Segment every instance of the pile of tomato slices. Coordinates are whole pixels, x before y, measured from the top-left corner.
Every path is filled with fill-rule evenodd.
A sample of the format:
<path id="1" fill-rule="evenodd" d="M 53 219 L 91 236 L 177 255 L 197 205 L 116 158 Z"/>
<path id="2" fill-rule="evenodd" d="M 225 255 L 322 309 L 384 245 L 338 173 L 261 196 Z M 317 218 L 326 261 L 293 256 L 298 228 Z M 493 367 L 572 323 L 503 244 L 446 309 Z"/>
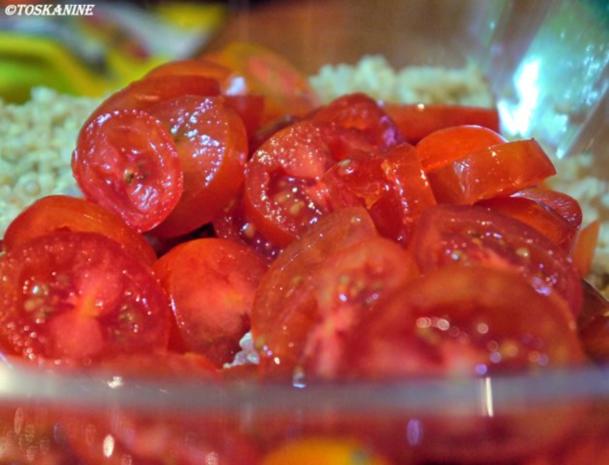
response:
<path id="1" fill-rule="evenodd" d="M 106 99 L 83 124 L 73 153 L 72 170 L 85 199 L 57 195 L 38 200 L 13 221 L 3 239 L 0 266 L 0 348 L 5 356 L 49 366 L 85 367 L 106 366 L 118 357 L 196 356 L 213 376 L 294 379 L 382 379 L 423 375 L 476 376 L 580 364 L 585 358 L 576 324 L 584 306 L 582 284 L 594 247 L 594 230 L 581 229 L 582 213 L 576 200 L 543 184 L 556 170 L 536 140 L 507 141 L 500 135 L 496 110 L 450 106 L 382 104 L 363 94 L 346 95 L 321 107 L 303 75 L 271 52 L 249 44 L 236 44 L 196 59 L 167 63 Z M 261 361 L 255 368 L 225 368 L 240 349 L 239 340 L 250 330 Z M 588 325 L 579 335 L 593 335 L 593 358 L 607 357 L 601 333 Z M 586 298 L 597 303 L 594 313 L 607 308 L 605 301 Z"/>

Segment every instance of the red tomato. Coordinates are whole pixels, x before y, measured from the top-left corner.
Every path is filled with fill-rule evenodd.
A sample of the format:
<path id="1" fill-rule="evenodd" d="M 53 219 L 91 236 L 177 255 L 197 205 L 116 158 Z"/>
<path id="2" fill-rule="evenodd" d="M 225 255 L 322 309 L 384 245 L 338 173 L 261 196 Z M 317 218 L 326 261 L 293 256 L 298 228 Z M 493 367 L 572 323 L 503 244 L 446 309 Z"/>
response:
<path id="1" fill-rule="evenodd" d="M 479 202 L 478 205 L 486 207 L 524 223 L 541 233 L 546 237 L 555 245 L 560 247 L 566 251 L 570 250 L 575 235 L 577 231 L 555 211 L 533 200 L 527 198 L 511 196 L 512 197 L 499 197 Z"/>
<path id="2" fill-rule="evenodd" d="M 396 123 L 401 133 L 409 143 L 415 143 L 437 130 L 454 126 L 465 125 L 477 125 L 489 128 L 495 132 L 499 132 L 499 115 L 495 108 L 486 108 L 459 106 L 455 105 L 427 104 L 404 105 L 396 104 L 385 104 L 384 109 Z"/>
<path id="3" fill-rule="evenodd" d="M 239 340 L 249 330 L 251 309 L 258 284 L 267 267 L 262 258 L 244 245 L 226 239 L 201 239 L 187 242 L 174 248 L 160 259 L 154 266 L 154 271 L 170 297 L 172 308 L 183 340 L 188 350 L 204 354 L 218 366 L 230 361 L 239 349 Z"/>
<path id="4" fill-rule="evenodd" d="M 243 168 L 247 155 L 247 137 L 242 121 L 233 110 L 225 106 L 221 98 L 207 97 L 184 96 L 176 99 L 151 106 L 148 111 L 166 125 L 172 133 L 179 156 L 181 166 L 184 173 L 184 191 L 177 205 L 166 220 L 154 230 L 154 234 L 164 238 L 183 235 L 211 221 L 238 193 L 243 181 Z"/>
<path id="5" fill-rule="evenodd" d="M 433 194 L 413 147 L 406 143 L 395 147 L 382 156 L 371 157 L 361 160 L 342 160 L 324 174 L 320 183 L 315 189 L 317 195 L 315 199 L 316 203 L 324 206 L 324 210 L 334 210 L 348 206 L 362 205 L 368 210 L 381 234 L 402 243 L 407 243 L 410 238 L 415 222 L 423 210 L 435 204 Z"/>
<path id="6" fill-rule="evenodd" d="M 312 285 L 316 298 L 315 312 L 309 316 L 309 321 L 313 323 L 307 327 L 301 323 L 301 315 L 295 318 L 296 324 L 293 328 L 289 316 L 283 318 L 282 331 L 294 334 L 293 346 L 298 348 L 299 342 L 304 339 L 301 362 L 306 376 L 328 378 L 333 378 L 337 367 L 350 355 L 342 351 L 344 337 L 352 332 L 362 319 L 381 310 L 385 299 L 419 275 L 418 268 L 411 255 L 392 241 L 381 238 L 369 238 L 328 257 L 318 269 L 314 271 Z"/>
<path id="7" fill-rule="evenodd" d="M 460 204 L 472 204 L 478 201 L 504 195 L 508 195 L 527 187 L 535 185 L 544 179 L 556 173 L 554 166 L 538 143 L 533 140 L 523 140 L 493 146 L 483 150 L 470 153 L 454 161 L 443 167 L 428 173 L 428 178 L 438 202 Z"/>
<path id="8" fill-rule="evenodd" d="M 424 170 L 427 172 L 443 167 L 455 160 L 462 158 L 470 153 L 482 150 L 495 145 L 504 143 L 505 139 L 493 130 L 481 126 L 469 125 L 463 125 L 450 127 L 433 132 L 421 140 L 417 145 L 416 150 Z"/>
<path id="9" fill-rule="evenodd" d="M 101 115 L 90 121 L 81 129 L 72 159 L 72 170 L 80 188 L 87 198 L 116 213 L 131 227 L 140 232 L 152 229 L 163 221 L 177 205 L 183 190 L 183 175 L 177 151 L 169 133 L 158 120 L 141 110 L 120 110 Z"/>
<path id="10" fill-rule="evenodd" d="M 288 127 L 278 132 L 259 148 L 247 164 L 245 172 L 245 181 L 244 204 L 246 214 L 263 236 L 279 246 L 287 245 L 311 225 L 318 221 L 325 212 L 312 201 L 308 190 L 315 185 L 328 168 L 334 164 L 334 159 L 319 128 L 308 120 Z"/>
<path id="11" fill-rule="evenodd" d="M 543 369 L 549 366 L 567 366 L 580 363 L 583 358 L 573 323 L 573 318 L 563 301 L 552 295 L 544 296 L 537 293 L 520 276 L 491 268 L 453 266 L 430 272 L 394 295 L 381 311 L 367 315 L 345 340 L 344 353 L 348 354 L 335 365 L 334 377 L 350 378 L 357 377 L 382 379 L 422 375 L 463 376 L 486 376 L 493 373 Z"/>
<path id="12" fill-rule="evenodd" d="M 202 58 L 209 60 L 229 68 L 244 79 L 244 88 L 246 92 L 265 96 L 265 110 L 264 123 L 286 114 L 301 116 L 308 113 L 317 106 L 318 102 L 317 98 L 310 86 L 307 77 L 294 68 L 290 63 L 272 51 L 255 44 L 240 42 L 235 42 L 228 45 L 219 51 L 205 54 Z"/>
<path id="13" fill-rule="evenodd" d="M 146 75 L 144 79 L 157 78 L 172 78 L 175 76 L 195 76 L 217 81 L 223 94 L 231 91 L 238 94 L 243 87 L 243 83 L 241 78 L 228 68 L 212 61 L 201 59 L 186 59 L 167 62 L 153 69 Z M 183 95 L 189 94 L 191 92 L 184 92 Z"/>
<path id="14" fill-rule="evenodd" d="M 83 199 L 60 195 L 54 195 L 42 198 L 35 202 L 20 214 L 7 228 L 4 239 L 7 250 L 11 250 L 37 237 L 59 230 L 68 230 L 78 232 L 94 232 L 106 236 L 122 245 L 126 251 L 134 255 L 146 264 L 151 265 L 156 259 L 156 253 L 144 238 L 126 225 L 118 216 L 96 204 Z"/>
<path id="15" fill-rule="evenodd" d="M 581 277 L 585 277 L 590 273 L 600 232 L 600 221 L 596 220 L 582 229 L 577 236 L 575 242 L 572 252 L 572 259 Z"/>
<path id="16" fill-rule="evenodd" d="M 266 370 L 281 369 L 285 367 L 289 371 L 298 360 L 299 352 L 295 350 L 294 339 L 300 323 L 304 329 L 301 334 L 306 336 L 306 329 L 311 325 L 309 309 L 315 305 L 315 299 L 311 285 L 314 271 L 322 265 L 329 253 L 342 251 L 355 243 L 378 236 L 373 223 L 366 210 L 360 208 L 346 208 L 325 216 L 298 240 L 289 245 L 277 258 L 263 277 L 256 293 L 252 314 L 252 332 L 256 347 L 261 349 L 262 363 Z M 290 331 L 282 323 L 291 319 Z"/>
<path id="17" fill-rule="evenodd" d="M 101 104 L 88 119 L 87 123 L 104 113 L 122 109 L 135 109 L 146 110 L 151 106 L 186 95 L 201 96 L 217 96 L 220 92 L 219 83 L 214 79 L 210 79 L 199 76 L 172 75 L 168 76 L 151 77 L 133 82 L 128 86 L 112 95 Z"/>
<path id="18" fill-rule="evenodd" d="M 169 329 L 169 300 L 149 268 L 128 254 L 117 242 L 95 233 L 58 231 L 35 239 L 8 252 L 0 261 L 0 343 L 6 352 L 19 355 L 28 360 L 55 360 L 84 364 L 104 356 L 162 349 L 167 345 Z"/>
<path id="19" fill-rule="evenodd" d="M 263 97 L 256 95 L 230 95 L 224 97 L 225 104 L 235 110 L 243 120 L 249 139 L 252 140 L 256 137 L 256 134 L 261 125 L 264 107 L 264 101 Z"/>
<path id="20" fill-rule="evenodd" d="M 336 135 L 338 140 L 331 142 L 335 158 L 339 159 L 348 158 L 353 158 L 349 152 L 354 148 L 349 146 L 349 136 L 358 138 L 360 143 L 370 150 L 391 148 L 401 142 L 401 137 L 398 129 L 393 121 L 374 100 L 364 94 L 357 93 L 344 96 L 335 100 L 328 105 L 317 110 L 310 119 L 316 123 L 329 126 L 339 131 Z"/>
<path id="21" fill-rule="evenodd" d="M 582 221 L 582 211 L 578 201 L 566 194 L 552 190 L 539 188 L 535 187 L 531 187 L 517 192 L 512 195 L 514 197 L 520 197 L 532 200 L 554 211 L 558 214 L 574 229 L 580 228 Z"/>
<path id="22" fill-rule="evenodd" d="M 242 196 L 239 196 L 213 221 L 213 228 L 217 237 L 228 239 L 242 243 L 251 247 L 258 253 L 268 261 L 275 259 L 282 250 L 263 237 L 252 222 L 246 218 L 243 206 Z"/>
<path id="23" fill-rule="evenodd" d="M 428 209 L 423 213 L 415 229 L 411 248 L 423 273 L 452 264 L 459 264 L 463 266 L 475 266 L 480 265 L 496 269 L 508 270 L 523 275 L 540 294 L 547 295 L 555 292 L 568 302 L 574 314 L 579 314 L 582 300 L 580 278 L 571 261 L 562 250 L 551 243 L 547 238 L 523 223 L 481 207 L 439 205 Z"/>
<path id="24" fill-rule="evenodd" d="M 583 281 L 584 298 L 583 309 L 578 319 L 578 328 L 580 340 L 584 349 L 589 356 L 594 360 L 602 363 L 609 362 L 609 302 L 591 285 Z"/>

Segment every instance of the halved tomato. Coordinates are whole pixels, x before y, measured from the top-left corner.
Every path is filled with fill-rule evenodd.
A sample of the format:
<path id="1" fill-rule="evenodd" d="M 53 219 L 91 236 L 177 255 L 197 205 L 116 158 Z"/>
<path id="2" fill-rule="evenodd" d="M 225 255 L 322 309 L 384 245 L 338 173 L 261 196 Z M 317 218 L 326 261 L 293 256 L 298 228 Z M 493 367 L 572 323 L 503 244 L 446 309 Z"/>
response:
<path id="1" fill-rule="evenodd" d="M 286 246 L 311 225 L 318 221 L 325 212 L 311 200 L 308 190 L 315 185 L 328 168 L 334 164 L 334 159 L 319 127 L 308 121 L 304 121 L 288 127 L 278 132 L 259 148 L 247 164 L 245 174 L 244 208 L 246 214 L 262 234 L 278 246 Z"/>
<path id="2" fill-rule="evenodd" d="M 461 125 L 443 129 L 433 132 L 418 142 L 416 148 L 418 156 L 426 173 L 443 167 L 453 161 L 469 154 L 470 153 L 479 151 L 498 144 L 504 143 L 506 140 L 496 132 L 485 127 L 473 125 Z"/>
<path id="3" fill-rule="evenodd" d="M 163 256 L 154 266 L 154 271 L 168 294 L 181 336 L 187 350 L 204 354 L 218 366 L 231 361 L 234 355 L 239 349 L 239 339 L 250 329 L 250 315 L 255 293 L 261 278 L 267 267 L 263 259 L 248 247 L 229 240 L 212 238 L 190 241 L 176 247 Z"/>
<path id="4" fill-rule="evenodd" d="M 438 205 L 423 212 L 416 227 L 411 244 L 411 248 L 422 271 L 427 272 L 453 264 L 464 266 L 483 266 L 494 269 L 507 270 L 524 276 L 533 288 L 543 295 L 549 295 L 554 292 L 561 297 L 569 304 L 574 315 L 578 315 L 581 309 L 582 297 L 580 278 L 570 259 L 563 250 L 551 243 L 549 239 L 525 224 L 482 207 Z"/>
<path id="5" fill-rule="evenodd" d="M 68 363 L 85 364 L 98 359 L 119 354 L 141 352 L 165 348 L 168 342 L 170 314 L 168 298 L 149 268 L 133 257 L 114 241 L 96 233 L 58 231 L 38 238 L 11 250 L 0 261 L 0 344 L 7 353 L 18 355 L 30 361 L 41 359 Z"/>
<path id="6" fill-rule="evenodd" d="M 96 232 L 116 241 L 124 247 L 127 252 L 134 255 L 148 265 L 152 265 L 156 259 L 156 253 L 144 238 L 126 225 L 120 217 L 100 206 L 84 199 L 60 195 L 53 195 L 39 199 L 21 213 L 7 228 L 4 238 L 4 242 L 7 250 L 11 250 L 33 239 L 58 230 L 67 230 L 77 232 Z"/>
<path id="7" fill-rule="evenodd" d="M 465 125 L 480 125 L 499 133 L 499 116 L 496 108 L 470 107 L 466 106 L 435 104 L 409 104 L 405 105 L 395 104 L 385 104 L 384 109 L 396 123 L 401 133 L 409 143 L 416 143 L 428 135 L 438 130 L 454 126 Z"/>
<path id="8" fill-rule="evenodd" d="M 370 378 L 381 379 L 420 375 L 463 376 L 486 376 L 494 373 L 544 369 L 549 366 L 574 366 L 584 360 L 575 329 L 573 316 L 562 300 L 553 294 L 541 295 L 535 292 L 525 279 L 512 273 L 489 268 L 452 266 L 432 271 L 411 283 L 385 303 L 382 311 L 368 314 L 350 334 L 343 348 L 346 355 L 335 364 L 333 378 Z"/>
<path id="9" fill-rule="evenodd" d="M 580 206 L 577 200 L 570 196 L 561 192 L 537 187 L 530 187 L 514 193 L 512 197 L 520 197 L 532 200 L 554 211 L 562 217 L 574 230 L 581 226 L 583 214 Z"/>
<path id="10" fill-rule="evenodd" d="M 329 254 L 343 250 L 354 244 L 378 236 L 371 218 L 364 208 L 346 208 L 327 215 L 311 228 L 298 240 L 289 245 L 277 258 L 263 277 L 256 293 L 252 314 L 252 332 L 256 346 L 260 351 L 263 370 L 280 370 L 284 368 L 290 374 L 300 355 L 300 348 L 295 348 L 294 342 L 295 334 L 300 333 L 304 337 L 312 322 L 310 315 L 316 304 L 312 284 L 314 272 L 322 265 Z M 291 325 L 288 329 L 283 322 L 291 319 Z"/>
<path id="11" fill-rule="evenodd" d="M 81 130 L 78 138 L 77 145 L 72 157 L 72 170 L 80 188 L 87 198 L 116 213 L 131 227 L 140 232 L 150 230 L 166 219 L 178 203 L 183 191 L 183 174 L 176 147 L 167 129 L 155 118 L 140 110 L 125 109 L 102 114 L 86 123 Z"/>
<path id="12" fill-rule="evenodd" d="M 170 130 L 178 152 L 181 166 L 184 173 L 184 191 L 177 205 L 166 219 L 154 230 L 154 234 L 163 237 L 181 236 L 211 221 L 238 193 L 243 181 L 243 169 L 247 156 L 247 135 L 242 121 L 236 113 L 225 105 L 222 97 L 208 97 L 184 96 L 152 106 L 147 110 L 166 125 Z"/>
<path id="13" fill-rule="evenodd" d="M 472 204 L 478 201 L 495 197 L 508 195 L 528 187 L 533 186 L 550 176 L 556 174 L 553 164 L 538 143 L 532 139 L 505 143 L 467 154 L 443 167 L 427 173 L 431 185 L 437 200 L 442 203 L 465 204 Z"/>

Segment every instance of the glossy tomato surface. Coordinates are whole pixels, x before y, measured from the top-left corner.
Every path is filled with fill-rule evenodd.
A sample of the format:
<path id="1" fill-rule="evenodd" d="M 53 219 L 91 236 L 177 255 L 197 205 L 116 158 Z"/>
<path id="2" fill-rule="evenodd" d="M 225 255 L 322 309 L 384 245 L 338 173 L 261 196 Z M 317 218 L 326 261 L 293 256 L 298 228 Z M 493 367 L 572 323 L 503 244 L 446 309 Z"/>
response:
<path id="1" fill-rule="evenodd" d="M 139 232 L 148 231 L 164 221 L 178 203 L 183 191 L 183 174 L 177 149 L 167 129 L 155 118 L 140 110 L 119 110 L 109 113 L 104 113 L 91 120 L 81 129 L 72 159 L 72 171 L 80 188 L 87 198 L 119 215 L 129 226 Z"/>
<path id="2" fill-rule="evenodd" d="M 360 207 L 342 209 L 323 218 L 300 238 L 285 249 L 273 263 L 262 279 L 256 293 L 252 315 L 252 332 L 256 347 L 260 350 L 262 369 L 271 372 L 278 370 L 291 374 L 300 354 L 300 346 L 296 347 L 295 335 L 298 328 L 302 327 L 301 336 L 306 335 L 306 330 L 312 322 L 310 316 L 315 310 L 315 298 L 312 286 L 314 273 L 321 266 L 330 253 L 337 252 L 366 239 L 377 237 L 377 232 L 371 219 L 365 209 Z M 291 318 L 289 330 L 283 323 Z"/>
<path id="3" fill-rule="evenodd" d="M 267 267 L 265 261 L 251 249 L 241 244 L 225 239 L 210 238 L 186 242 L 174 248 L 160 259 L 154 266 L 154 271 L 170 297 L 172 307 L 180 333 L 187 349 L 204 354 L 218 366 L 231 361 L 234 355 L 239 349 L 239 340 L 250 329 L 250 316 L 255 293 L 259 282 Z"/>
<path id="4" fill-rule="evenodd" d="M 547 238 L 525 224 L 482 207 L 440 205 L 429 209 L 423 213 L 415 230 L 411 248 L 422 271 L 427 272 L 450 265 L 473 266 L 481 265 L 490 268 L 510 271 L 524 276 L 541 295 L 549 295 L 555 292 L 567 302 L 575 315 L 579 314 L 582 300 L 580 278 L 569 257 Z"/>
<path id="5" fill-rule="evenodd" d="M 149 268 L 133 257 L 114 241 L 95 233 L 59 231 L 33 240 L 8 252 L 0 261 L 0 344 L 6 353 L 18 355 L 28 360 L 55 360 L 85 364 L 100 358 L 117 354 L 139 352 L 165 348 L 168 340 L 170 315 L 168 298 Z"/>
<path id="6" fill-rule="evenodd" d="M 125 224 L 119 216 L 100 206 L 84 199 L 61 195 L 42 197 L 25 210 L 10 224 L 5 233 L 4 240 L 7 250 L 15 248 L 37 237 L 59 230 L 65 230 L 77 232 L 92 232 L 101 234 L 114 240 L 123 246 L 127 252 L 136 256 L 150 266 L 156 259 L 155 252 L 145 239 Z"/>
<path id="7" fill-rule="evenodd" d="M 184 191 L 178 203 L 169 216 L 155 229 L 154 234 L 162 237 L 183 235 L 211 221 L 237 195 L 243 181 L 243 168 L 247 155 L 247 135 L 242 121 L 232 109 L 226 106 L 222 97 L 203 98 L 191 96 L 185 96 L 150 107 L 148 111 L 162 122 L 171 132 L 179 157 L 180 165 L 184 175 Z"/>

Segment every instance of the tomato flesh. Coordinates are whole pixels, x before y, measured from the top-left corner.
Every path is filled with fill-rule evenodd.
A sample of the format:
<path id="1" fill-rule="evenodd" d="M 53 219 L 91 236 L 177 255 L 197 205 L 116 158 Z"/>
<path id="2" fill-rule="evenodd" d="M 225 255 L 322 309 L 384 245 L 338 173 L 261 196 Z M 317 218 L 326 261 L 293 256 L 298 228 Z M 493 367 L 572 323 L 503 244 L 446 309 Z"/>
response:
<path id="1" fill-rule="evenodd" d="M 435 104 L 409 104 L 405 105 L 395 104 L 385 104 L 384 109 L 395 122 L 406 141 L 416 143 L 435 131 L 454 126 L 465 125 L 480 125 L 499 133 L 499 116 L 496 108 L 488 108 Z"/>
<path id="2" fill-rule="evenodd" d="M 247 136 L 242 122 L 236 113 L 225 105 L 221 97 L 211 97 L 205 98 L 185 96 L 151 107 L 149 111 L 169 128 L 175 143 L 184 175 L 184 191 L 178 203 L 169 216 L 154 230 L 154 234 L 163 237 L 181 236 L 211 221 L 237 195 L 243 181 L 243 168 L 247 155 Z"/>
<path id="3" fill-rule="evenodd" d="M 72 170 L 80 188 L 88 199 L 117 214 L 131 227 L 140 232 L 150 230 L 162 222 L 177 205 L 183 190 L 183 175 L 177 150 L 168 132 L 159 121 L 141 110 L 119 110 L 108 114 L 103 114 L 92 120 L 83 127 L 79 135 L 76 149 L 72 158 Z"/>
<path id="4" fill-rule="evenodd" d="M 190 241 L 174 248 L 160 259 L 154 266 L 154 271 L 168 294 L 181 336 L 188 350 L 204 354 L 218 366 L 231 361 L 234 355 L 239 349 L 239 340 L 250 328 L 250 315 L 256 289 L 261 277 L 267 268 L 263 259 L 246 246 L 229 240 L 212 238 Z"/>
<path id="5" fill-rule="evenodd" d="M 500 144 L 505 142 L 504 138 L 493 130 L 481 126 L 469 125 L 463 125 L 443 129 L 433 132 L 418 142 L 416 148 L 418 156 L 425 172 L 433 171 L 447 165 L 452 161 L 463 157 L 470 153 L 485 149 L 494 145 Z"/>
<path id="6" fill-rule="evenodd" d="M 294 344 L 295 333 L 301 323 L 304 329 L 310 324 L 309 309 L 315 306 L 315 299 L 312 290 L 313 271 L 322 264 L 330 252 L 337 252 L 363 240 L 378 236 L 371 218 L 364 208 L 358 207 L 341 209 L 324 217 L 299 239 L 288 246 L 271 265 L 263 277 L 256 292 L 252 314 L 252 332 L 256 347 L 260 350 L 262 369 L 267 371 L 286 370 L 290 373 L 298 360 L 299 353 Z M 292 319 L 290 331 L 282 323 L 288 319 Z"/>
<path id="7" fill-rule="evenodd" d="M 541 295 L 559 294 L 570 306 L 574 315 L 579 314 L 582 303 L 581 286 L 579 276 L 569 257 L 545 237 L 525 224 L 482 207 L 439 205 L 423 212 L 414 232 L 411 248 L 422 271 L 427 272 L 453 264 L 468 266 L 482 265 L 491 268 L 511 271 L 523 275 Z"/>
<path id="8" fill-rule="evenodd" d="M 519 197 L 532 200 L 543 206 L 552 210 L 558 214 L 575 230 L 581 226 L 583 214 L 580 206 L 577 200 L 566 194 L 548 189 L 544 189 L 537 187 L 531 187 L 517 192 L 512 195 L 514 197 Z"/>
<path id="9" fill-rule="evenodd" d="M 566 366 L 579 364 L 584 359 L 574 329 L 573 318 L 563 302 L 554 296 L 544 296 L 537 293 L 520 277 L 503 271 L 478 267 L 466 268 L 453 266 L 433 271 L 414 281 L 394 296 L 381 312 L 368 315 L 352 334 L 344 352 L 349 354 L 335 368 L 334 376 L 347 378 L 360 377 L 381 379 L 418 375 L 465 376 L 486 376 L 494 373 L 541 369 L 551 366 Z"/>
<path id="10" fill-rule="evenodd" d="M 478 201 L 495 197 L 509 195 L 520 190 L 537 184 L 546 178 L 556 174 L 554 166 L 538 143 L 533 140 L 521 140 L 493 146 L 483 150 L 470 153 L 446 165 L 427 174 L 437 201 L 442 203 L 465 204 L 472 204 Z"/>
<path id="11" fill-rule="evenodd" d="M 58 230 L 67 230 L 77 232 L 92 232 L 101 234 L 114 240 L 123 246 L 125 250 L 135 255 L 145 264 L 152 265 L 156 259 L 156 254 L 146 240 L 123 222 L 120 217 L 100 206 L 87 200 L 61 195 L 42 197 L 25 210 L 8 226 L 4 239 L 7 250 L 11 250 L 33 239 Z"/>
<path id="12" fill-rule="evenodd" d="M 166 348 L 169 334 L 169 301 L 150 269 L 129 255 L 117 242 L 95 233 L 58 231 L 35 239 L 8 252 L 0 261 L 0 342 L 5 351 L 32 360 L 69 360 L 81 365 L 104 356 Z"/>

